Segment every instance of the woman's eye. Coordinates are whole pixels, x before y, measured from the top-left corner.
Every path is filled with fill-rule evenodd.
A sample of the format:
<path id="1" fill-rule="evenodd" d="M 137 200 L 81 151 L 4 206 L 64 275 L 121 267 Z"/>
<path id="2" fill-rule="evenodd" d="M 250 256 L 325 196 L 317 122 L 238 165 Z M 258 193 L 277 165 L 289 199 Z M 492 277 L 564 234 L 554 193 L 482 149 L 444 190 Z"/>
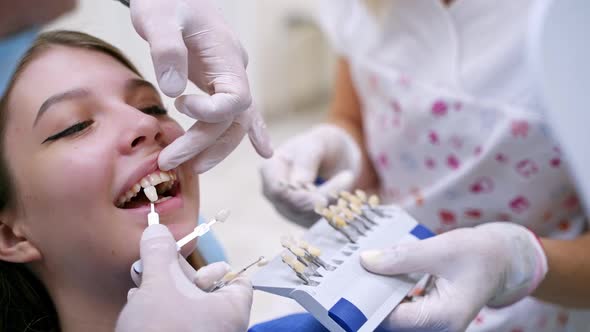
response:
<path id="1" fill-rule="evenodd" d="M 49 137 L 45 139 L 42 143 L 42 144 L 48 142 L 58 140 L 58 139 L 72 135 L 82 131 L 94 123 L 94 121 L 90 120 L 86 121 L 85 121 L 77 123 L 60 132 Z"/>
<path id="2" fill-rule="evenodd" d="M 167 114 L 167 110 L 163 107 L 158 105 L 153 105 L 155 106 L 151 106 L 144 108 L 139 109 L 146 114 L 153 115 L 163 115 Z"/>

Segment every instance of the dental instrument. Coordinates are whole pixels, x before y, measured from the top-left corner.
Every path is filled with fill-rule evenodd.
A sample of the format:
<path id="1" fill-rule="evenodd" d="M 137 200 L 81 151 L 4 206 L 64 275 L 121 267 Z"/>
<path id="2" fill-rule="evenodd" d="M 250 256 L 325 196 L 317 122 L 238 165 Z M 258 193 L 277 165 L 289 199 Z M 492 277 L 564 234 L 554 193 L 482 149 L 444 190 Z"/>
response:
<path id="1" fill-rule="evenodd" d="M 241 271 L 235 272 L 231 271 L 225 274 L 222 278 L 215 282 L 211 288 L 208 292 L 213 292 L 218 290 L 224 287 L 249 269 L 253 266 L 256 265 L 260 267 L 266 265 L 268 262 L 264 256 L 260 256 L 257 260 L 240 270 Z"/>
<path id="2" fill-rule="evenodd" d="M 356 218 L 364 220 L 363 216 L 371 208 L 380 210 L 383 214 L 371 214 L 370 230 L 362 233 L 353 232 L 351 215 L 345 210 L 342 202 L 326 207 L 317 205 L 315 211 L 320 218 L 303 236 L 303 240 L 297 241 L 282 237 L 281 244 L 285 249 L 254 275 L 251 281 L 255 289 L 294 299 L 318 320 L 324 327 L 333 332 L 355 331 L 364 332 L 373 331 L 383 320 L 408 294 L 422 278 L 421 274 L 402 275 L 393 277 L 374 274 L 365 270 L 360 263 L 360 252 L 389 246 L 401 242 L 418 241 L 435 235 L 430 230 L 419 224 L 401 208 L 393 205 L 388 206 L 363 204 L 359 206 L 357 200 L 362 201 L 361 197 L 352 198 L 345 193 L 343 199 L 349 203 L 347 209 Z M 304 259 L 314 267 L 319 260 L 323 263 L 316 269 L 322 276 L 316 276 L 292 254 L 294 246 L 305 251 Z M 345 236 L 340 236 L 334 229 Z M 427 284 L 432 282 L 429 277 Z"/>
<path id="3" fill-rule="evenodd" d="M 203 235 L 210 231 L 211 226 L 218 222 L 224 222 L 229 216 L 229 210 L 223 209 L 217 213 L 215 217 L 207 223 L 202 224 L 197 226 L 194 231 L 190 233 L 178 241 L 177 242 L 178 251 L 183 246 L 194 239 Z"/>
<path id="4" fill-rule="evenodd" d="M 149 212 L 148 215 L 148 226 L 150 225 L 159 224 L 159 214 L 155 211 L 155 207 L 153 201 L 151 204 L 150 202 L 151 208 L 150 214 Z"/>
<path id="5" fill-rule="evenodd" d="M 210 231 L 212 225 L 218 222 L 225 222 L 230 214 L 229 210 L 222 209 L 207 223 L 198 225 L 193 231 L 178 241 L 177 242 L 177 251 L 180 251 L 182 247 L 191 241 L 205 234 Z M 141 275 L 143 270 L 141 259 L 136 261 L 132 265 L 132 269 L 136 274 Z M 148 216 L 148 224 L 149 222 L 149 214 Z M 152 207 L 153 209 L 153 202 Z"/>

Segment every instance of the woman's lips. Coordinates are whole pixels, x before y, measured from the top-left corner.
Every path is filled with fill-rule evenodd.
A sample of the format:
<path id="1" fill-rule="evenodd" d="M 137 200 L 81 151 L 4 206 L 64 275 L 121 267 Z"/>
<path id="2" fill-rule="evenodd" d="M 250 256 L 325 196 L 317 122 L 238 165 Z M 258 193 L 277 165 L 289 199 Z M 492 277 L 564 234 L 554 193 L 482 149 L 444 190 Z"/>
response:
<path id="1" fill-rule="evenodd" d="M 162 202 L 155 204 L 155 209 L 158 214 L 163 215 L 169 214 L 169 213 L 181 208 L 184 206 L 184 201 L 180 191 L 180 189 L 174 196 Z M 132 213 L 137 214 L 145 215 L 147 219 L 147 215 L 151 210 L 150 204 L 146 204 L 135 208 L 123 209 L 124 211 L 128 211 Z"/>

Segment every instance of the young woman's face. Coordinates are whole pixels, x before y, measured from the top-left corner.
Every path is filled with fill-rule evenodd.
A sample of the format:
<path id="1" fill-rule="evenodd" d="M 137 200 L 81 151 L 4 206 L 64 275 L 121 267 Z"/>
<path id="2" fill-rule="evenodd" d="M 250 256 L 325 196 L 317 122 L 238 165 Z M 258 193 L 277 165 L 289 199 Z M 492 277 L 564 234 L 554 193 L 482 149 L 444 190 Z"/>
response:
<path id="1" fill-rule="evenodd" d="M 183 133 L 182 128 L 172 119 L 161 111 L 162 105 L 159 95 L 154 88 L 112 57 L 96 51 L 56 46 L 36 57 L 20 75 L 8 102 L 8 117 L 6 125 L 5 156 L 13 178 L 17 196 L 16 220 L 24 225 L 25 235 L 39 250 L 42 256 L 41 263 L 47 269 L 57 271 L 64 270 L 92 278 L 98 273 L 106 274 L 129 270 L 130 263 L 139 258 L 139 240 L 147 222 L 149 206 L 144 196 L 142 200 L 133 199 L 121 206 L 124 195 L 145 177 L 157 171 L 157 158 L 160 151 Z M 168 226 L 177 240 L 188 233 L 196 226 L 198 213 L 198 178 L 191 173 L 188 167 L 182 166 L 172 171 L 177 177 L 177 183 L 163 195 L 173 197 L 156 205 L 161 223 Z"/>

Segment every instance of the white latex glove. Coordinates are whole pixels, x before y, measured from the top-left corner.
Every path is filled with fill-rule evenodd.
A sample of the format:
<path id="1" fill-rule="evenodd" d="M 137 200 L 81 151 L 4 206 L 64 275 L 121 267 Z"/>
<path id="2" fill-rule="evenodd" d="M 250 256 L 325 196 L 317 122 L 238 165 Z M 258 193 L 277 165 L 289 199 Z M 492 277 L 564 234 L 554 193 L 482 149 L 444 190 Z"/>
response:
<path id="1" fill-rule="evenodd" d="M 157 224 L 148 227 L 144 232 L 141 242 L 141 256 L 143 267 L 142 281 L 140 287 L 129 290 L 128 300 L 117 321 L 116 332 L 157 331 L 171 331 L 186 332 L 190 331 L 209 332 L 231 332 L 247 330 L 252 300 L 252 287 L 249 281 L 242 277 L 238 277 L 227 286 L 210 294 L 200 289 L 208 289 L 230 269 L 226 263 L 215 263 L 195 271 L 184 259 L 180 259 L 176 249 L 176 243 L 171 234 L 165 226 Z"/>
<path id="2" fill-rule="evenodd" d="M 329 194 L 343 190 L 349 190 L 356 180 L 360 169 L 360 150 L 353 138 L 341 128 L 331 124 L 322 124 L 292 138 L 277 149 L 274 157 L 264 162 L 261 169 L 264 195 L 271 201 L 279 213 L 287 218 L 307 227 L 320 218 L 313 211 L 317 204 L 326 204 L 330 199 Z M 318 176 L 326 181 L 315 190 L 297 189 L 288 188 L 285 184 L 296 184 L 313 183 Z"/>
<path id="3" fill-rule="evenodd" d="M 401 303 L 384 322 L 384 327 L 397 331 L 443 331 L 447 332 L 464 331 L 484 306 L 501 307 L 511 304 L 530 294 L 541 282 L 547 271 L 547 260 L 539 241 L 533 233 L 519 225 L 503 222 L 495 222 L 472 228 L 461 228 L 425 240 L 397 245 L 392 248 L 379 251 L 366 251 L 361 254 L 361 263 L 369 271 L 386 275 L 396 275 L 416 272 L 432 274 L 437 277 L 432 288 L 422 297 L 417 297 L 414 301 Z"/>
<path id="4" fill-rule="evenodd" d="M 173 168 L 191 159 L 195 171 L 201 173 L 209 169 L 225 158 L 239 143 L 247 132 L 258 154 L 268 159 L 272 154 L 272 150 L 262 117 L 253 104 L 250 92 L 246 70 L 248 59 L 245 50 L 224 21 L 220 12 L 209 0 L 132 0 L 130 6 L 132 22 L 139 35 L 149 43 L 157 79 L 160 87 L 164 93 L 171 97 L 176 97 L 183 92 L 189 79 L 207 94 L 203 95 L 185 95 L 176 100 L 175 105 L 179 111 L 199 121 L 188 130 L 185 134 L 163 150 L 158 159 L 161 170 L 167 170 Z"/>

